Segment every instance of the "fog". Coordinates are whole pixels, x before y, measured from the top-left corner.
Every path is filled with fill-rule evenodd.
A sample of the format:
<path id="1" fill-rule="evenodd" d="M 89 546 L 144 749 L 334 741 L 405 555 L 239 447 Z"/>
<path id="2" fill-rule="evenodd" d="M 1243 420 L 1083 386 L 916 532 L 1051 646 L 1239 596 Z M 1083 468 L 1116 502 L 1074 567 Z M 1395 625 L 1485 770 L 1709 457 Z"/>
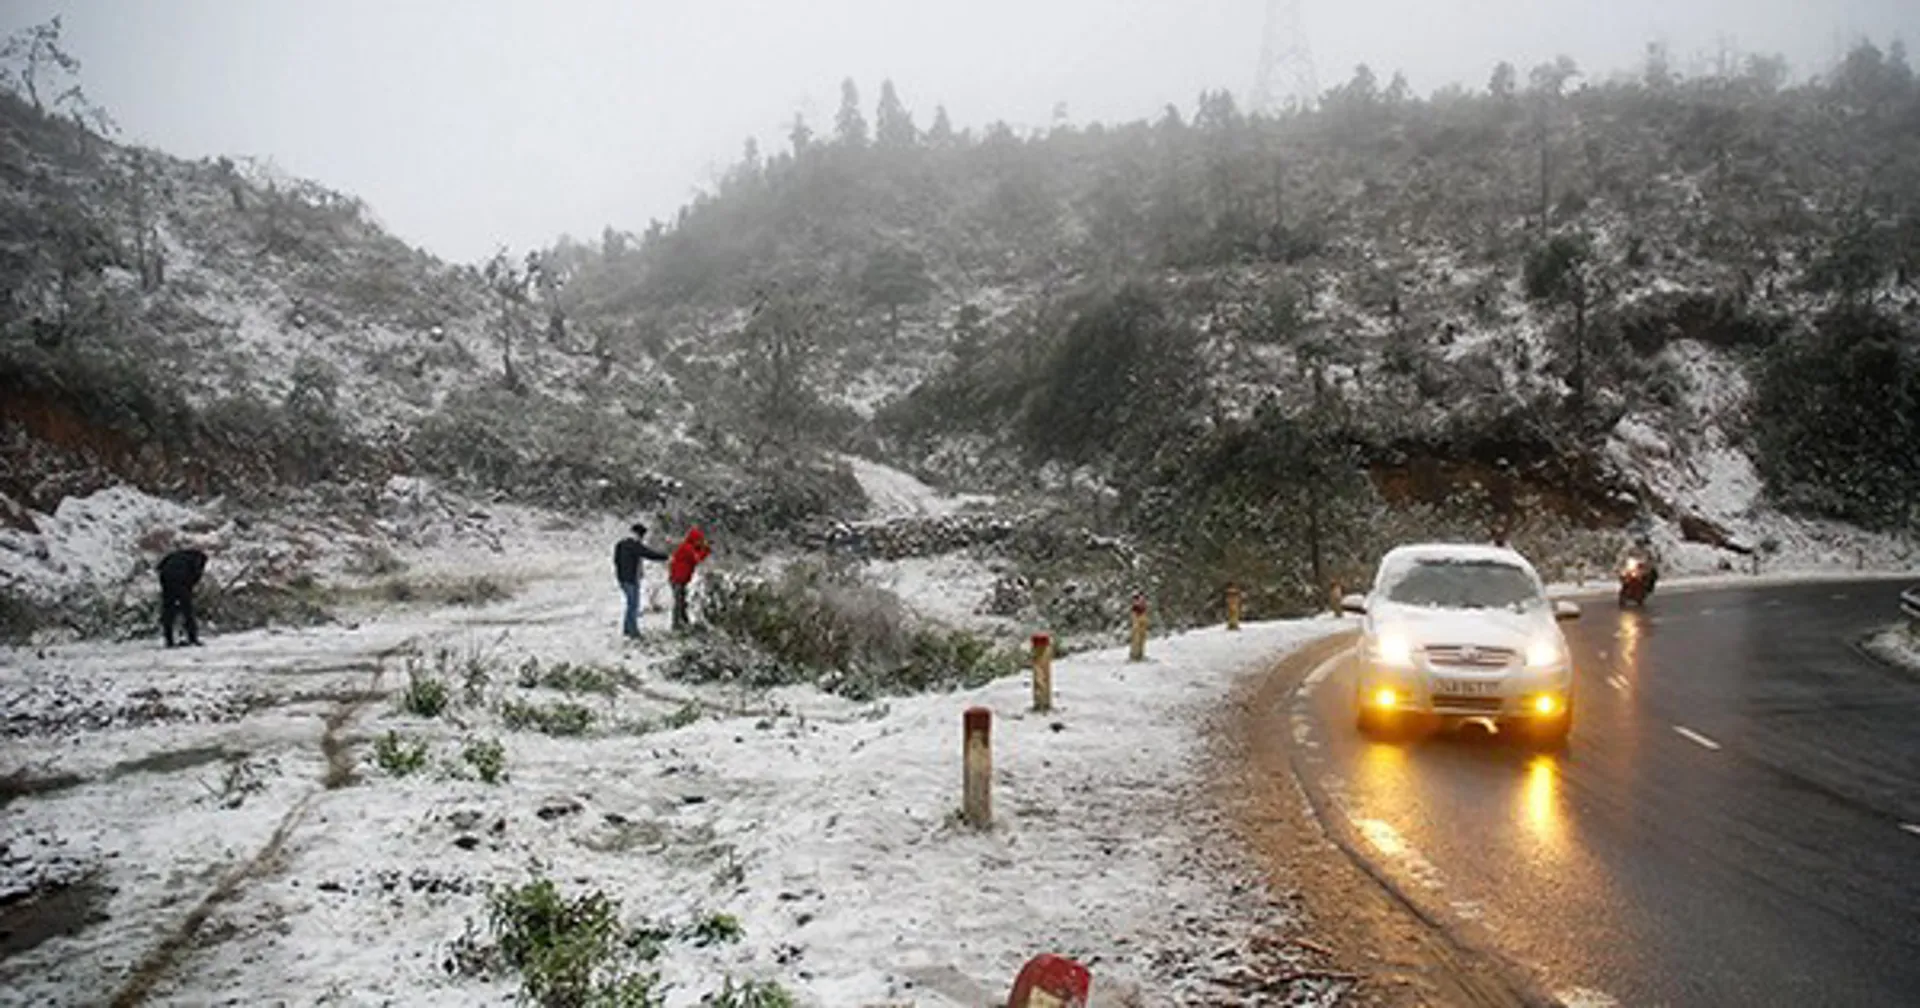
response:
<path id="1" fill-rule="evenodd" d="M 892 78 L 923 128 L 943 103 L 959 127 L 1047 125 L 1062 104 L 1074 123 L 1150 117 L 1170 101 L 1189 111 L 1203 88 L 1251 92 L 1261 49 L 1266 0 L 983 0 L 945 5 L 879 0 L 669 3 L 646 0 L 172 0 L 161 2 L 10 0 L 0 11 L 5 32 L 60 14 L 91 98 L 109 108 L 129 139 L 185 156 L 252 155 L 363 198 L 401 237 L 451 259 L 475 260 L 499 246 L 545 245 L 563 232 L 590 237 L 607 225 L 636 230 L 673 212 L 737 155 L 746 136 L 777 150 L 796 111 L 827 133 L 844 76 L 858 81 L 869 118 L 883 78 Z M 1384 82 L 1398 69 L 1421 94 L 1453 81 L 1482 87 L 1493 64 L 1504 58 L 1522 66 L 1565 52 L 1592 74 L 1632 69 L 1651 40 L 1667 44 L 1679 69 L 1705 65 L 1723 51 L 1785 54 L 1798 75 L 1823 71 L 1851 39 L 1920 39 L 1920 2 L 1897 0 L 1300 0 L 1304 27 L 1323 89 L 1367 62 Z"/>

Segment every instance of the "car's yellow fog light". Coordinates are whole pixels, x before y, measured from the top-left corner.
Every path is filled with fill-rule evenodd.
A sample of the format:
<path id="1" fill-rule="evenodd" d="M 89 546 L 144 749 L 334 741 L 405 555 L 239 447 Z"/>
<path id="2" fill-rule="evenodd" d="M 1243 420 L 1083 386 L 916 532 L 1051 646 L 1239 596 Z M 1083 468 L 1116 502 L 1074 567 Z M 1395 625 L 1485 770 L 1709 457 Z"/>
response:
<path id="1" fill-rule="evenodd" d="M 1533 704 L 1536 714 L 1544 716 L 1550 716 L 1558 713 L 1561 708 L 1558 698 L 1549 694 L 1543 694 L 1536 697 Z"/>
<path id="2" fill-rule="evenodd" d="M 1396 691 L 1390 688 L 1381 688 L 1372 693 L 1372 701 L 1374 706 L 1384 709 L 1391 709 L 1397 707 L 1399 698 Z"/>

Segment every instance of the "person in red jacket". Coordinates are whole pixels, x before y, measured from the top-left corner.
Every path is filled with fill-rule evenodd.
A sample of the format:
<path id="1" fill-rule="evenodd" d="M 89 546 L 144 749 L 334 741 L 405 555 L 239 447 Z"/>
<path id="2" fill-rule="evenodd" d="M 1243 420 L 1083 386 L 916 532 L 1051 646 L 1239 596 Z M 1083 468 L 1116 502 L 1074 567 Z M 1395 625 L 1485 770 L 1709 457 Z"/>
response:
<path id="1" fill-rule="evenodd" d="M 703 531 L 697 526 L 691 529 L 684 540 L 673 552 L 669 568 L 669 578 L 673 597 L 672 626 L 677 631 L 686 629 L 690 623 L 687 606 L 688 588 L 697 566 L 711 555 L 711 549 Z"/>

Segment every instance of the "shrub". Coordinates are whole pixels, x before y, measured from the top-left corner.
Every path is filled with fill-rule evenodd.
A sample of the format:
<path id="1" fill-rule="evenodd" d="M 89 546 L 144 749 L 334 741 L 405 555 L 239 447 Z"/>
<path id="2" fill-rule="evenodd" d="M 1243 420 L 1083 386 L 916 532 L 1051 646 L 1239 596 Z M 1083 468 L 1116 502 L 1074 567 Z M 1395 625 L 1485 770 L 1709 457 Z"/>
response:
<path id="1" fill-rule="evenodd" d="M 408 664 L 408 684 L 401 698 L 402 709 L 411 714 L 426 718 L 435 718 L 445 711 L 449 702 L 449 690 L 445 682 L 429 674 L 411 659 Z"/>
<path id="2" fill-rule="evenodd" d="M 530 657 L 520 666 L 516 683 L 523 689 L 542 687 L 573 693 L 596 693 L 610 696 L 617 693 L 627 675 L 620 670 L 611 667 L 592 664 L 575 664 L 563 661 L 543 669 L 537 658 Z"/>
<path id="3" fill-rule="evenodd" d="M 1172 433 L 1186 429 L 1206 393 L 1198 337 L 1169 312 L 1155 288 L 1134 283 L 1090 296 L 1058 338 L 1027 391 L 1020 429 L 1021 441 L 1035 457 L 1077 464 L 1117 457 L 1152 458 Z"/>
<path id="4" fill-rule="evenodd" d="M 662 720 L 663 727 L 670 730 L 686 727 L 698 722 L 705 713 L 699 702 L 689 701 Z"/>
<path id="5" fill-rule="evenodd" d="M 744 930 L 735 916 L 722 913 L 713 913 L 694 921 L 683 931 L 683 937 L 701 947 L 738 942 L 744 935 Z"/>
<path id="6" fill-rule="evenodd" d="M 51 623 L 51 614 L 26 598 L 10 592 L 0 592 L 0 641 L 12 644 L 26 644 L 35 632 Z"/>
<path id="7" fill-rule="evenodd" d="M 1920 353 L 1914 349 L 1914 336 L 1899 319 L 1868 308 L 1843 308 L 1821 318 L 1810 331 L 1777 343 L 1759 364 L 1753 387 L 1753 426 L 1757 447 L 1756 464 L 1771 493 L 1785 508 L 1886 530 L 1920 519 L 1920 440 L 1910 433 L 1920 428 Z"/>
<path id="8" fill-rule="evenodd" d="M 510 598 L 512 594 L 509 589 L 491 576 L 477 575 L 453 583 L 447 587 L 443 598 L 448 604 L 464 606 L 479 606 Z"/>
<path id="9" fill-rule="evenodd" d="M 663 1003 L 658 974 L 637 970 L 630 935 L 618 921 L 618 902 L 597 890 L 571 899 L 561 894 L 551 880 L 537 876 L 524 885 L 493 888 L 488 897 L 488 928 L 494 943 L 488 954 L 464 954 L 456 947 L 456 959 L 472 969 L 497 961 L 520 973 L 522 997 L 543 1008 L 656 1008 Z M 475 948 L 468 938 L 466 949 Z"/>
<path id="10" fill-rule="evenodd" d="M 594 711 L 584 706 L 569 702 L 559 702 L 545 706 L 508 700 L 501 704 L 500 713 L 504 723 L 511 730 L 535 730 L 554 736 L 583 736 L 593 725 Z"/>
<path id="11" fill-rule="evenodd" d="M 424 741 L 405 741 L 394 731 L 390 731 L 375 741 L 374 750 L 376 764 L 389 774 L 396 777 L 406 776 L 425 768 L 428 754 L 428 744 Z"/>
<path id="12" fill-rule="evenodd" d="M 481 781 L 490 784 L 495 784 L 505 780 L 505 753 L 503 745 L 497 739 L 470 740 L 463 749 L 462 759 L 473 768 Z"/>
<path id="13" fill-rule="evenodd" d="M 807 681 L 858 700 L 877 695 L 976 684 L 1017 669 L 1018 657 L 966 632 L 915 625 L 894 595 L 859 582 L 852 574 L 813 563 L 791 564 L 777 582 L 713 577 L 703 597 L 703 619 L 724 636 L 710 647 L 684 653 L 667 667 L 668 675 L 693 681 L 729 681 L 760 687 Z"/>
<path id="14" fill-rule="evenodd" d="M 730 976 L 720 991 L 706 994 L 700 1004 L 706 1008 L 792 1008 L 797 1002 L 780 984 L 772 982 L 750 981 L 736 987 Z"/>

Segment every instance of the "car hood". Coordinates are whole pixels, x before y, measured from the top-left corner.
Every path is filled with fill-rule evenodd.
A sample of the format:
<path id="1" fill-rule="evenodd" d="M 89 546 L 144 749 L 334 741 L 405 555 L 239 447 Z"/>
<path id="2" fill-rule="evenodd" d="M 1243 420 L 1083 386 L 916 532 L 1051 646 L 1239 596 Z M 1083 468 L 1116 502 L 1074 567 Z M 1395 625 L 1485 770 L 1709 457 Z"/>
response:
<path id="1" fill-rule="evenodd" d="M 1371 607 L 1369 619 L 1373 632 L 1391 631 L 1406 636 L 1414 647 L 1434 645 L 1469 645 L 1503 647 L 1522 653 L 1530 643 L 1548 635 L 1557 635 L 1558 629 L 1551 610 L 1542 608 L 1519 613 L 1509 609 L 1446 609 L 1404 605 L 1382 601 Z"/>

